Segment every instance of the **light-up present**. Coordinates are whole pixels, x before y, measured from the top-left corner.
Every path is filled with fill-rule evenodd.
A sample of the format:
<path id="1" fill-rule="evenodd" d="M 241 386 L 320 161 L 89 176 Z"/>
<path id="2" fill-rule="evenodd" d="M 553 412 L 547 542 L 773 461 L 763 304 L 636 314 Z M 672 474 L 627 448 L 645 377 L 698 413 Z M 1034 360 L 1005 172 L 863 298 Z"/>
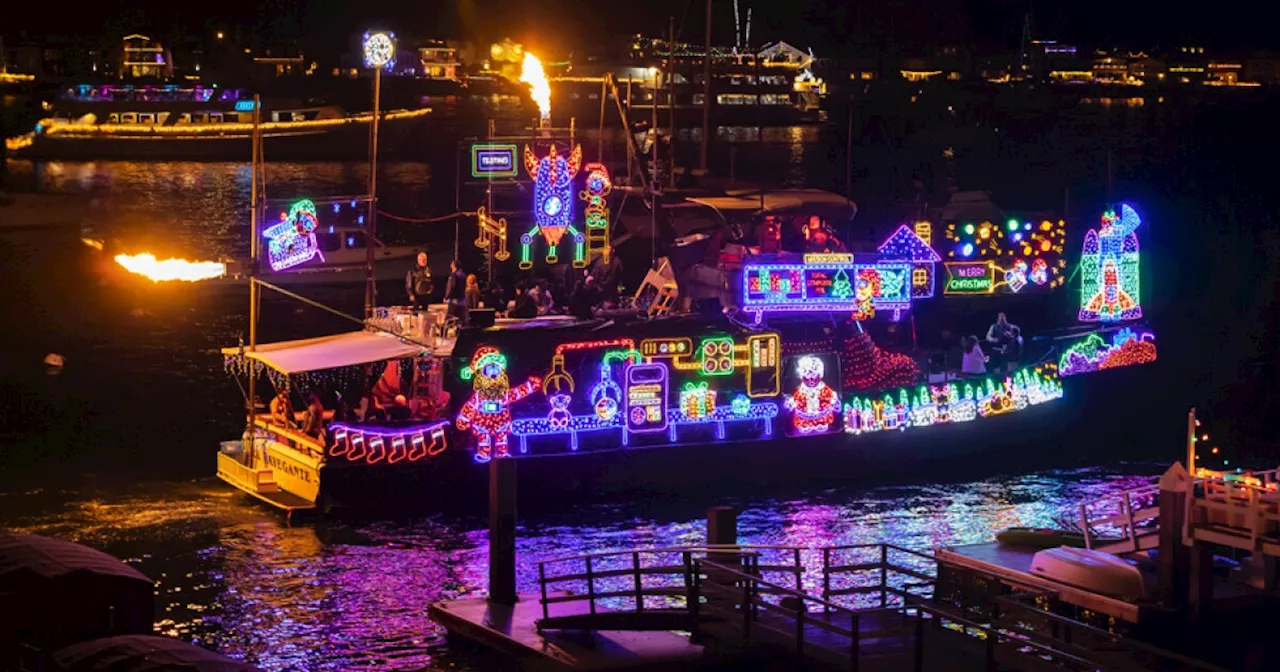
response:
<path id="1" fill-rule="evenodd" d="M 282 212 L 280 222 L 264 230 L 262 235 L 268 239 L 267 258 L 272 271 L 280 271 L 297 266 L 319 256 L 323 262 L 323 256 L 319 249 L 315 233 L 318 223 L 316 207 L 312 201 L 303 199 L 293 204 L 287 214 Z"/>
<path id="2" fill-rule="evenodd" d="M 856 395 L 846 399 L 844 405 L 844 431 L 855 434 L 962 422 L 1013 412 L 1061 398 L 1063 393 L 1061 384 L 1051 374 L 1038 369 L 1022 369 L 1003 379 L 990 378 L 978 381 L 956 381 L 930 386 L 905 387 L 873 396 Z"/>
<path id="3" fill-rule="evenodd" d="M 1140 299 L 1140 252 L 1136 232 L 1142 220 L 1130 206 L 1121 204 L 1119 214 L 1110 209 L 1102 215 L 1100 229 L 1087 231 L 1083 247 L 1080 267 L 1081 283 L 1081 301 L 1079 320 L 1083 322 L 1112 322 L 1142 318 Z"/>

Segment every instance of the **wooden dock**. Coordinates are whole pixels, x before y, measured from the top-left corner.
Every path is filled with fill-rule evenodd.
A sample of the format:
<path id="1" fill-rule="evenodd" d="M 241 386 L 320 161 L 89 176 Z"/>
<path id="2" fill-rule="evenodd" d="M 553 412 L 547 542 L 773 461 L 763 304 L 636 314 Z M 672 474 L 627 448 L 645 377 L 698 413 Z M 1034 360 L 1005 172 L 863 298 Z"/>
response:
<path id="1" fill-rule="evenodd" d="M 690 643 L 688 637 L 671 632 L 633 631 L 539 631 L 537 621 L 543 617 L 543 607 L 537 595 L 524 595 L 513 605 L 496 604 L 480 598 L 435 602 L 428 607 L 430 619 L 447 629 L 451 635 L 469 640 L 485 648 L 502 653 L 530 668 L 576 670 L 622 669 L 636 667 L 698 664 L 704 659 L 704 647 Z M 548 607 L 553 616 L 571 616 L 587 614 L 589 605 L 579 602 L 562 602 Z M 597 606 L 596 613 L 605 614 L 610 610 Z"/>

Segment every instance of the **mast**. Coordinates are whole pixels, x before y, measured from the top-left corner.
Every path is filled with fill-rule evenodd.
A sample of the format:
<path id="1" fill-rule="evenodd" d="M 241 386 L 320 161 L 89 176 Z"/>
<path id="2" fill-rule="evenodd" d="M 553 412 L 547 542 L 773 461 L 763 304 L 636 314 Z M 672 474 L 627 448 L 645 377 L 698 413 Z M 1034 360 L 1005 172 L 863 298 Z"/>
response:
<path id="1" fill-rule="evenodd" d="M 668 131 L 669 145 L 669 152 L 668 183 L 670 188 L 675 189 L 675 152 L 676 128 L 674 94 L 675 47 L 676 31 L 673 16 L 669 19 L 669 30 L 668 55 L 665 70 L 666 85 L 668 100 L 668 109 L 669 127 Z"/>
<path id="2" fill-rule="evenodd" d="M 712 0 L 706 0 L 705 43 L 703 83 L 703 118 L 699 165 L 700 170 L 705 174 L 708 168 L 708 156 L 710 125 L 711 99 L 711 60 L 712 38 Z"/>
<path id="3" fill-rule="evenodd" d="M 380 85 L 382 66 L 381 64 L 374 69 L 373 100 L 373 114 L 371 122 L 371 135 L 368 218 L 369 224 L 366 233 L 367 254 L 366 259 L 366 283 L 365 318 L 372 317 L 376 303 L 376 287 L 374 277 L 374 268 L 377 213 L 376 184 L 378 146 Z"/>
<path id="4" fill-rule="evenodd" d="M 255 93 L 252 117 L 253 121 L 253 130 L 251 136 L 251 211 L 249 309 L 249 352 L 256 352 L 258 323 L 259 319 L 260 289 L 258 283 L 259 249 L 259 198 L 260 184 L 259 180 L 260 160 L 262 154 L 260 120 L 260 97 Z M 249 360 L 248 375 L 247 429 L 250 445 L 245 457 L 249 465 L 253 465 L 254 443 L 255 434 L 253 424 L 256 411 L 256 370 L 253 360 Z"/>

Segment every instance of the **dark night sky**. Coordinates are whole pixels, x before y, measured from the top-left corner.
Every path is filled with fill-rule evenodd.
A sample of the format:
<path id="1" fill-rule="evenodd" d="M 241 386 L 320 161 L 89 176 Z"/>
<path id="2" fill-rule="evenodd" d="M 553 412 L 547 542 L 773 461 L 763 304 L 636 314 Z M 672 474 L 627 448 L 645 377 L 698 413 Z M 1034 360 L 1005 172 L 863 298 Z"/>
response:
<path id="1" fill-rule="evenodd" d="M 280 32 L 302 34 L 312 50 L 331 43 L 343 49 L 347 35 L 381 23 L 402 33 L 493 39 L 508 35 L 543 52 L 564 54 L 578 44 L 589 46 L 606 42 L 608 34 L 665 33 L 668 16 L 674 15 L 678 23 L 689 12 L 681 38 L 701 40 L 703 0 L 655 0 L 645 3 L 572 0 L 262 0 L 222 0 L 213 3 L 136 0 L 123 9 L 115 3 L 85 4 L 70 17 L 38 3 L 24 3 L 9 14 L 5 33 L 11 35 L 25 28 L 31 36 L 49 32 L 94 36 L 134 30 L 149 31 L 160 37 L 175 31 L 196 32 L 211 25 L 274 25 Z M 739 2 L 754 6 L 753 42 L 782 38 L 801 46 L 813 46 L 819 55 L 838 51 L 862 40 L 882 45 L 940 42 L 978 45 L 990 51 L 1017 47 L 1027 0 L 745 0 Z M 1230 9 L 1217 2 L 1212 11 L 1151 0 L 1078 0 L 1034 5 L 1036 35 L 1092 44 L 1177 46 L 1192 41 L 1225 48 L 1262 48 L 1278 42 L 1269 26 L 1248 9 Z M 733 17 L 732 0 L 716 0 L 716 30 L 728 42 Z"/>

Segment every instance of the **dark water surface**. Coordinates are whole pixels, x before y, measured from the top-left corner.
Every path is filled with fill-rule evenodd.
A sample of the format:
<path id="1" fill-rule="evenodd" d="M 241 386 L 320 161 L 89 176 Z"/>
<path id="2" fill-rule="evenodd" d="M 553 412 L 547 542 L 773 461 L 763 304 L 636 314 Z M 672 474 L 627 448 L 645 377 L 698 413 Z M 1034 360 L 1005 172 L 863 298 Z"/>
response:
<path id="1" fill-rule="evenodd" d="M 239 435 L 242 398 L 222 369 L 218 348 L 235 344 L 247 327 L 245 289 L 102 282 L 78 232 L 0 234 L 0 412 L 0 527 L 75 539 L 125 558 L 159 582 L 159 629 L 274 670 L 419 669 L 490 669 L 494 662 L 447 650 L 424 609 L 430 600 L 481 593 L 486 586 L 485 512 L 400 516 L 294 527 L 212 478 L 216 442 Z M 521 517 L 522 590 L 534 587 L 531 561 L 572 553 L 702 541 L 705 506 L 728 503 L 740 506 L 743 542 L 814 545 L 883 541 L 914 548 L 983 541 L 1009 525 L 1045 525 L 1086 499 L 1156 474 L 1180 454 L 1178 420 L 1188 404 L 1199 404 L 1227 434 L 1271 457 L 1277 430 L 1277 209 L 1267 172 L 1277 139 L 1266 132 L 1275 111 L 1146 109 L 1078 110 L 1022 124 L 938 130 L 858 143 L 855 149 L 855 197 L 864 208 L 859 221 L 892 223 L 916 196 L 953 178 L 960 188 L 988 188 L 1007 207 L 1062 211 L 1064 200 L 1074 223 L 1093 225 L 1106 197 L 1107 148 L 1112 148 L 1114 194 L 1144 207 L 1144 272 L 1153 273 L 1147 305 L 1160 337 L 1161 359 L 1148 393 L 1116 401 L 1107 418 L 1082 417 L 1070 436 L 1046 437 L 1046 445 L 1082 447 L 1036 462 L 1042 443 L 1032 440 L 1020 454 L 993 455 L 954 475 L 920 462 L 889 482 L 868 480 L 819 491 L 799 486 L 777 492 L 686 493 L 660 501 L 583 502 L 563 512 L 541 510 Z M 199 259 L 246 251 L 250 167 L 232 163 L 10 162 L 13 183 L 94 199 L 89 227 L 139 250 Z M 717 171 L 783 184 L 842 189 L 845 142 L 835 125 L 771 130 L 721 129 L 712 162 Z M 383 210 L 413 219 L 454 212 L 453 137 L 444 137 L 426 162 L 387 164 L 378 173 Z M 269 164 L 269 197 L 361 194 L 368 173 L 362 164 Z M 264 300 L 263 340 L 303 337 L 343 328 L 341 320 L 270 294 Z M 454 225 L 384 222 L 389 239 L 452 245 Z M 358 313 L 360 288 L 308 289 L 306 295 Z M 65 355 L 66 368 L 48 376 L 41 361 L 49 351 Z M 1154 452 L 1162 462 L 1126 462 Z"/>

